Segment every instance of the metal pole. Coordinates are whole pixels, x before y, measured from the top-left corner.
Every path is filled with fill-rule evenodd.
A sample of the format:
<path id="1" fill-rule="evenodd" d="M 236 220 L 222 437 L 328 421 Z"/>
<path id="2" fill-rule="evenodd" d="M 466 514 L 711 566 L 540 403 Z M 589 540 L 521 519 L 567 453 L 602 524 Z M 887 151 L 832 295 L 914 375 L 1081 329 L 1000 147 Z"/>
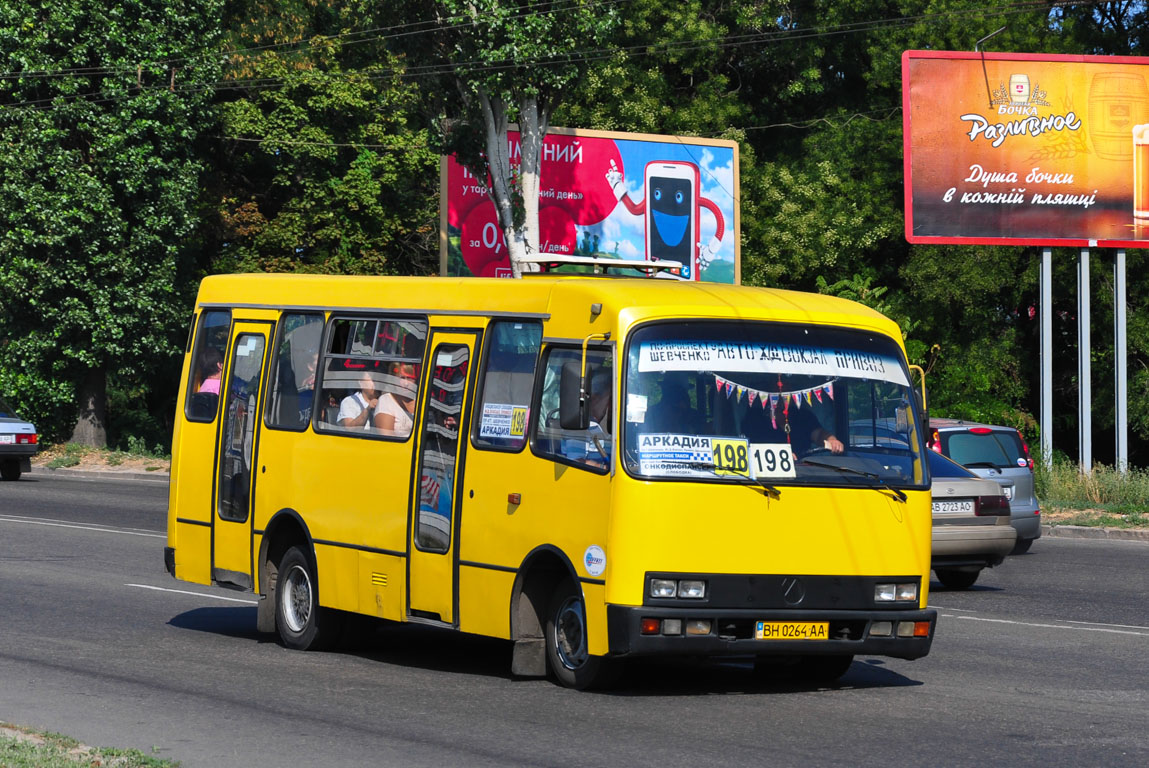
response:
<path id="1" fill-rule="evenodd" d="M 1040 275 L 1040 431 L 1041 459 L 1046 470 L 1050 470 L 1052 466 L 1053 445 L 1052 438 L 1052 297 L 1051 248 L 1043 248 Z"/>
<path id="2" fill-rule="evenodd" d="M 1091 475 L 1092 463 L 1091 438 L 1091 394 L 1090 361 L 1091 344 L 1090 339 L 1090 294 L 1089 249 L 1081 249 L 1078 267 L 1078 356 L 1079 368 L 1078 383 L 1079 405 L 1079 460 L 1082 473 Z"/>
<path id="3" fill-rule="evenodd" d="M 1126 308 L 1126 287 L 1125 250 L 1118 250 L 1114 266 L 1115 366 L 1115 403 L 1116 463 L 1119 473 L 1125 474 L 1127 470 L 1128 458 L 1127 408 L 1128 404 L 1127 381 Z"/>

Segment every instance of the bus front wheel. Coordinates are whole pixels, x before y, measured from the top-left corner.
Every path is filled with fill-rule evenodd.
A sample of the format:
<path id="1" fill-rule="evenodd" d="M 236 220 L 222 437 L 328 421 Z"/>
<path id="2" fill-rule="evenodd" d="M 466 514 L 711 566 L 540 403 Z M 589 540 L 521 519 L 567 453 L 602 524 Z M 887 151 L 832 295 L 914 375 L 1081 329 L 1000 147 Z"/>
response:
<path id="1" fill-rule="evenodd" d="M 293 546 L 287 550 L 280 561 L 276 587 L 276 624 L 279 635 L 285 646 L 298 650 L 319 650 L 327 646 L 329 640 L 336 630 L 335 613 L 319 607 L 317 585 L 311 560 L 301 546 Z"/>
<path id="2" fill-rule="evenodd" d="M 546 649 L 548 664 L 553 675 L 564 686 L 580 690 L 607 685 L 611 679 L 614 665 L 607 659 L 589 654 L 585 607 L 577 587 L 567 581 L 559 585 L 552 598 L 547 612 L 546 629 Z"/>

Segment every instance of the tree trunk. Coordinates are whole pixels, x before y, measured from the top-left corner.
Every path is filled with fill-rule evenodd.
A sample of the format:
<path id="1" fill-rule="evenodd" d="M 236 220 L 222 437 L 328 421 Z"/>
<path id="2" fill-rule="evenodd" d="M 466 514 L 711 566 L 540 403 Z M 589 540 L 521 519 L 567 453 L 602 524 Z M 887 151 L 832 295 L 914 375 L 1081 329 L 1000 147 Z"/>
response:
<path id="1" fill-rule="evenodd" d="M 107 444 L 106 425 L 106 370 L 102 365 L 88 370 L 80 383 L 79 397 L 80 407 L 78 419 L 69 442 L 100 448 L 105 448 Z"/>

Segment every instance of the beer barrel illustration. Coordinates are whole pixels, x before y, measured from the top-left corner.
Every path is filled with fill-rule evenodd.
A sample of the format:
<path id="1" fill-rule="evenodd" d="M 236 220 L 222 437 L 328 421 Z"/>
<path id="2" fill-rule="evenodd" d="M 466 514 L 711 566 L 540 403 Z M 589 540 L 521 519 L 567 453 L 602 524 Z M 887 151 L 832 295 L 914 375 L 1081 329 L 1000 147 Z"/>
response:
<path id="1" fill-rule="evenodd" d="M 1094 75 L 1090 86 L 1088 108 L 1090 134 L 1094 150 L 1100 158 L 1130 162 L 1132 155 L 1131 129 L 1135 124 L 1149 122 L 1149 93 L 1144 78 L 1139 74 L 1123 72 L 1103 72 Z"/>

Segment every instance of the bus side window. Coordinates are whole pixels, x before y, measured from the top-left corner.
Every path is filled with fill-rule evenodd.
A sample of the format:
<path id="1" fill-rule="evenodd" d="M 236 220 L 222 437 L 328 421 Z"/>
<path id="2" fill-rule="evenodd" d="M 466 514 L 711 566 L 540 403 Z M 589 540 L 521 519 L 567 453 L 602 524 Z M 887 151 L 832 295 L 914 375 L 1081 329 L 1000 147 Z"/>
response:
<path id="1" fill-rule="evenodd" d="M 287 313 L 281 318 L 275 351 L 270 392 L 267 402 L 266 422 L 269 427 L 290 430 L 305 430 L 311 418 L 324 318 L 319 314 L 303 314 Z"/>
<path id="2" fill-rule="evenodd" d="M 208 310 L 201 314 L 195 340 L 195 348 L 192 359 L 192 367 L 189 372 L 185 408 L 185 414 L 188 421 L 203 422 L 213 422 L 218 410 L 222 373 L 226 352 L 231 319 L 229 310 Z"/>
<path id="3" fill-rule="evenodd" d="M 530 405 L 542 334 L 541 323 L 520 321 L 496 321 L 490 326 L 478 400 L 479 418 L 475 420 L 473 443 L 479 447 L 520 452 L 526 442 Z"/>
<path id="4" fill-rule="evenodd" d="M 427 322 L 413 319 L 337 318 L 331 320 L 327 346 L 320 362 L 321 378 L 315 426 L 321 431 L 334 431 L 361 436 L 381 436 L 405 440 L 411 435 L 415 401 L 418 393 L 418 381 L 427 333 Z"/>
<path id="5" fill-rule="evenodd" d="M 587 371 L 590 381 L 590 424 L 587 430 L 562 430 L 559 419 L 559 394 L 563 365 L 569 363 L 581 368 L 581 350 L 577 348 L 550 347 L 545 356 L 543 387 L 539 397 L 539 416 L 536 422 L 533 446 L 536 454 L 596 471 L 607 472 L 612 460 L 611 440 L 613 404 L 612 400 L 613 368 L 609 350 L 587 350 Z"/>

